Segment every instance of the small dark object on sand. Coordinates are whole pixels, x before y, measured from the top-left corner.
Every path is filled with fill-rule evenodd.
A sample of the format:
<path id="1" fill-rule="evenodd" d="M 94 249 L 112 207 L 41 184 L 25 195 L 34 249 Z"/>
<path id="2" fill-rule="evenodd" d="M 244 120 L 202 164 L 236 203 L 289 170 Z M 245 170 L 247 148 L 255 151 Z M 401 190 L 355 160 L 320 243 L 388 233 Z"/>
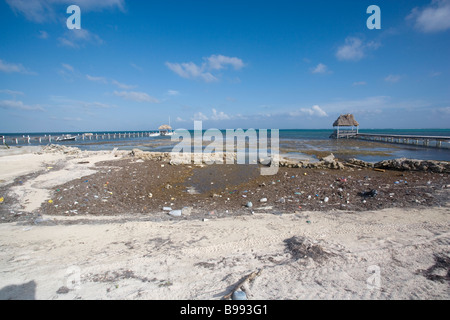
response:
<path id="1" fill-rule="evenodd" d="M 284 240 L 286 247 L 286 251 L 290 253 L 294 260 L 304 259 L 305 258 L 311 258 L 315 261 L 319 261 L 327 257 L 331 253 L 324 251 L 320 245 L 316 244 L 309 240 L 304 237 L 295 237 Z"/>
<path id="2" fill-rule="evenodd" d="M 377 190 L 372 190 L 368 192 L 363 192 L 359 193 L 359 195 L 365 198 L 369 197 L 373 197 L 372 198 L 377 196 L 378 194 Z"/>

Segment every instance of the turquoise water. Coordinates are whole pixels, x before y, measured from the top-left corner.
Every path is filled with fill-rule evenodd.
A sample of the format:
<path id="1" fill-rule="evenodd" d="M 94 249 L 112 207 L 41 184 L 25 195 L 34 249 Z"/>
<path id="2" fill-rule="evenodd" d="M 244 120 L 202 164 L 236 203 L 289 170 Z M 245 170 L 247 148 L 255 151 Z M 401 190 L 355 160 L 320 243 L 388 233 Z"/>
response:
<path id="1" fill-rule="evenodd" d="M 389 159 L 406 157 L 416 159 L 450 161 L 450 146 L 446 143 L 443 148 L 427 148 L 418 146 L 383 143 L 375 143 L 350 139 L 337 141 L 328 138 L 333 133 L 333 129 L 315 130 L 280 130 L 279 134 L 280 140 L 280 148 L 282 154 L 288 153 L 294 157 L 309 159 L 312 155 L 306 155 L 301 151 L 314 150 L 324 152 L 343 153 L 342 157 L 354 157 L 362 160 L 374 162 Z M 154 151 L 169 152 L 178 142 L 172 141 L 170 137 L 129 137 L 117 139 L 102 138 L 83 141 L 80 136 L 77 141 L 58 143 L 70 146 L 77 147 L 83 150 L 111 150 L 115 148 L 130 150 L 134 148 L 138 148 L 147 151 Z M 372 129 L 362 129 L 360 133 L 403 135 L 444 136 L 450 136 L 450 129 Z M 29 135 L 31 139 L 31 145 L 39 145 L 35 138 L 51 135 L 54 139 L 64 134 L 75 135 L 82 135 L 78 132 L 54 132 L 52 133 L 0 134 L 6 137 L 8 144 L 14 146 L 13 138 L 19 138 L 19 145 L 28 145 L 23 138 Z M 132 133 L 139 133 L 134 131 L 127 132 L 91 132 L 99 135 Z M 226 137 L 226 130 L 220 130 L 221 134 Z M 49 141 L 43 141 L 40 145 L 46 145 Z M 373 152 L 381 154 L 366 154 Z M 194 132 L 190 131 L 192 137 Z M 52 143 L 57 143 L 53 140 Z"/>

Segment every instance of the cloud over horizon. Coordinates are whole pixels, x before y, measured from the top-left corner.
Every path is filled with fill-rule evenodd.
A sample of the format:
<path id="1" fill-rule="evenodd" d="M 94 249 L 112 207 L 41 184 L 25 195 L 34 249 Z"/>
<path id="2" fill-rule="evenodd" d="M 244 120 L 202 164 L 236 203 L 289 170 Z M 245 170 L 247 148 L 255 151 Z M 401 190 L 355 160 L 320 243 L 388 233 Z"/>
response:
<path id="1" fill-rule="evenodd" d="M 166 62 L 166 66 L 172 71 L 178 75 L 183 78 L 190 79 L 198 79 L 202 80 L 206 82 L 214 82 L 219 80 L 219 78 L 212 74 L 213 71 L 225 69 L 230 66 L 235 70 L 240 70 L 245 66 L 244 62 L 240 59 L 236 57 L 229 57 L 221 55 L 212 55 L 209 57 L 203 59 L 204 61 L 200 66 L 193 62 L 180 63 L 176 63 Z"/>

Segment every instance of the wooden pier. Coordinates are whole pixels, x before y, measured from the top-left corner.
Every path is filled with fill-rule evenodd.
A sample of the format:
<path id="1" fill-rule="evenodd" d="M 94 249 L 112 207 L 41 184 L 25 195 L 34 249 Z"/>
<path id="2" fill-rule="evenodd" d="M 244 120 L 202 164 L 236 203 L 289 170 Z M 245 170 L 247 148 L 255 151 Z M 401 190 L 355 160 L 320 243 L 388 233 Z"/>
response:
<path id="1" fill-rule="evenodd" d="M 404 144 L 420 146 L 427 147 L 434 147 L 438 148 L 449 147 L 450 140 L 450 136 L 431 136 L 409 135 L 400 135 L 378 134 L 373 134 L 359 133 L 349 137 L 350 138 L 373 141 L 391 143 Z"/>
<path id="2" fill-rule="evenodd" d="M 412 145 L 425 147 L 446 148 L 450 148 L 450 136 L 431 136 L 409 135 L 401 135 L 379 134 L 358 133 L 352 132 L 341 131 L 336 135 L 335 133 L 334 139 L 355 139 L 371 141 L 388 143 L 401 144 Z"/>
<path id="3" fill-rule="evenodd" d="M 154 137 L 155 131 L 151 131 L 147 132 L 112 133 L 94 134 L 80 134 L 74 135 L 76 141 L 99 140 L 105 140 L 137 138 L 150 137 Z M 20 136 L 0 136 L 0 143 L 3 145 L 24 145 L 36 143 L 37 144 L 41 144 L 59 142 L 65 142 L 56 140 L 62 136 L 54 136 L 50 135 L 38 136 L 39 137 L 34 136 L 30 137 L 30 135 L 24 135 Z"/>

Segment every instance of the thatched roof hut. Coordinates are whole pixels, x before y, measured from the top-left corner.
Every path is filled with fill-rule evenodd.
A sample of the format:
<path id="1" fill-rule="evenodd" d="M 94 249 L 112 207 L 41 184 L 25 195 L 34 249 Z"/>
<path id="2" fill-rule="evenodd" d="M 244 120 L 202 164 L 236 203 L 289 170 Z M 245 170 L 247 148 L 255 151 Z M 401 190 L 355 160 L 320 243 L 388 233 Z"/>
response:
<path id="1" fill-rule="evenodd" d="M 347 115 L 342 115 L 334 122 L 333 127 L 359 127 L 359 123 L 357 122 L 352 114 L 345 114 Z"/>
<path id="2" fill-rule="evenodd" d="M 172 130 L 172 127 L 168 125 L 163 125 L 159 127 L 159 130 L 162 131 L 168 131 Z"/>

